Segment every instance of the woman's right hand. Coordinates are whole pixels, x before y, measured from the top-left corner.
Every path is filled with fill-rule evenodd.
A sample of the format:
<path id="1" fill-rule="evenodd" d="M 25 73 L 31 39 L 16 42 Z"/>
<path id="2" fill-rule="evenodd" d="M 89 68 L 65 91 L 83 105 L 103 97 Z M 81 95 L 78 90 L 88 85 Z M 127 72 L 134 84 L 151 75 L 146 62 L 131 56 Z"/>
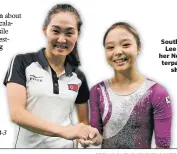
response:
<path id="1" fill-rule="evenodd" d="M 78 140 L 82 147 L 87 147 L 92 144 L 96 146 L 101 144 L 102 142 L 102 137 L 99 132 L 98 129 L 94 128 L 90 126 L 88 126 L 90 132 L 87 140 L 80 139 Z"/>
<path id="2" fill-rule="evenodd" d="M 64 134 L 63 137 L 69 140 L 78 139 L 82 139 L 87 140 L 89 136 L 90 131 L 88 125 L 82 124 L 84 123 L 81 123 L 77 124 L 73 126 L 65 126 L 63 134 Z"/>

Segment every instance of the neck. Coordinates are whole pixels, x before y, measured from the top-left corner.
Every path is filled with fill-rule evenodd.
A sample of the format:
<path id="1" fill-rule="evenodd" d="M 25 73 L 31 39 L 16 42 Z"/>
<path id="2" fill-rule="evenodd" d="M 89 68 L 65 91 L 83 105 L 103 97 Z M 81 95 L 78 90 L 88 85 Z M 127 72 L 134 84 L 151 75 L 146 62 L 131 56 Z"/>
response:
<path id="1" fill-rule="evenodd" d="M 117 71 L 115 71 L 115 75 L 112 80 L 114 83 L 118 83 L 120 85 L 124 85 L 128 84 L 126 85 L 133 83 L 144 80 L 144 77 L 137 71 L 135 67 L 132 67 L 134 68 L 130 68 L 129 70 L 123 72 Z"/>
<path id="2" fill-rule="evenodd" d="M 58 56 L 54 55 L 49 51 L 46 49 L 45 51 L 45 55 L 47 59 L 49 64 L 56 73 L 58 75 L 59 75 L 63 72 L 64 68 L 64 64 L 65 62 L 66 56 Z"/>
<path id="3" fill-rule="evenodd" d="M 54 55 L 49 51 L 46 49 L 45 51 L 45 55 L 51 67 L 59 68 L 63 68 L 64 66 L 65 61 L 66 57 L 67 56 L 58 56 Z"/>

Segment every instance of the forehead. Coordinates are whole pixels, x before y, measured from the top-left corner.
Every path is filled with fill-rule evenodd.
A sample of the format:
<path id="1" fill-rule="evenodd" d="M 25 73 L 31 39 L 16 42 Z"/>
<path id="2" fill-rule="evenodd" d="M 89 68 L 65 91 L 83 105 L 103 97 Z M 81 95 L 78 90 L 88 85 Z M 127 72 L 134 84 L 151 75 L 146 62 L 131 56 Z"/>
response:
<path id="1" fill-rule="evenodd" d="M 52 16 L 51 14 L 50 21 L 49 25 L 51 26 L 56 25 L 54 26 L 59 26 L 61 28 L 66 28 L 70 27 L 76 29 L 77 29 L 77 21 L 76 17 L 73 13 L 69 12 L 60 12 L 53 14 Z"/>
<path id="2" fill-rule="evenodd" d="M 106 38 L 105 43 L 112 42 L 118 42 L 124 40 L 136 41 L 135 40 L 135 39 L 133 35 L 134 34 L 132 34 L 126 29 L 122 27 L 117 27 L 113 29 L 112 29 L 108 34 Z"/>

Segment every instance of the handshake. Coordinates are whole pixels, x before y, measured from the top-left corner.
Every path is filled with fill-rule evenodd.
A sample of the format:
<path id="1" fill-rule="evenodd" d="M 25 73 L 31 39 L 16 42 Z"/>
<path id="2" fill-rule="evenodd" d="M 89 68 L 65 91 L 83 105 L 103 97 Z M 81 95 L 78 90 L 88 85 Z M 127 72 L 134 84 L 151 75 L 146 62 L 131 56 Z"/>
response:
<path id="1" fill-rule="evenodd" d="M 90 145 L 90 144 L 97 145 L 101 144 L 102 142 L 102 137 L 97 129 L 90 126 L 91 125 L 86 125 L 82 123 L 78 123 L 80 124 L 77 124 L 73 126 L 66 126 L 65 129 L 65 133 L 64 138 L 71 140 L 76 139 L 78 139 L 78 142 L 82 145 L 80 146 L 86 147 Z"/>

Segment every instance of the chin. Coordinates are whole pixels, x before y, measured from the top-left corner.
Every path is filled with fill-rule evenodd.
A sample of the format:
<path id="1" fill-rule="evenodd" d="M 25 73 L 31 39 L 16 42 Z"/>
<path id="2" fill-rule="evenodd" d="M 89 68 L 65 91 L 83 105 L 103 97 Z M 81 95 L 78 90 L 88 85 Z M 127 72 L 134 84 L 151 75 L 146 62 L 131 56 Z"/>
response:
<path id="1" fill-rule="evenodd" d="M 70 52 L 67 50 L 57 51 L 59 50 L 55 49 L 53 51 L 52 49 L 52 54 L 56 56 L 67 56 Z"/>
<path id="2" fill-rule="evenodd" d="M 129 69 L 113 69 L 117 72 L 125 72 Z"/>
<path id="3" fill-rule="evenodd" d="M 130 67 L 126 66 L 122 66 L 118 67 L 113 67 L 115 71 L 121 72 L 125 72 L 128 71 Z"/>

